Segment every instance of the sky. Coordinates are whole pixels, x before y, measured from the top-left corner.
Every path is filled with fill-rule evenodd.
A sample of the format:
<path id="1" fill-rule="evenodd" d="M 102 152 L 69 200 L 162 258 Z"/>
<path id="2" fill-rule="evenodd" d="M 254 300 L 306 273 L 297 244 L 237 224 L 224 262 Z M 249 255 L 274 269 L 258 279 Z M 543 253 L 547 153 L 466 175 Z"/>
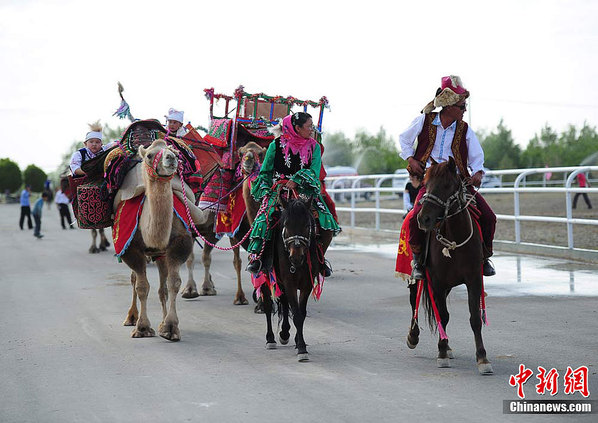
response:
<path id="1" fill-rule="evenodd" d="M 559 132 L 571 125 L 598 125 L 598 54 L 598 1 L 505 0 L 496 2 L 472 1 L 311 1 L 172 1 L 134 0 L 70 1 L 0 0 L 0 136 L 0 158 L 9 157 L 23 169 L 31 163 L 53 173 L 74 141 L 83 140 L 89 124 L 98 119 L 112 127 L 128 125 L 112 115 L 120 104 L 116 82 L 122 83 L 134 117 L 163 119 L 170 106 L 185 111 L 185 122 L 208 127 L 209 119 L 208 103 L 202 90 L 213 86 L 217 92 L 230 94 L 241 84 L 246 91 L 316 100 L 325 95 L 332 106 L 324 115 L 323 130 L 329 133 L 340 131 L 351 137 L 360 128 L 374 134 L 382 127 L 398 143 L 398 136 L 432 97 L 443 75 L 459 75 L 471 95 L 466 119 L 476 132 L 492 131 L 501 119 L 522 147 L 547 124 Z"/>

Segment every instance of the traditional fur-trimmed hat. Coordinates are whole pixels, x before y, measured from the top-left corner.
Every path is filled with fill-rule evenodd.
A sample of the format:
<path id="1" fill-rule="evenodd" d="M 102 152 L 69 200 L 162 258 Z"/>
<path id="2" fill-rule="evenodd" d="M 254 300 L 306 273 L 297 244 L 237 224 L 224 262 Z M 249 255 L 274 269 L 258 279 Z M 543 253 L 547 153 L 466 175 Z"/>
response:
<path id="1" fill-rule="evenodd" d="M 454 75 L 446 76 L 441 78 L 441 87 L 437 90 L 435 98 L 425 106 L 421 112 L 427 114 L 433 111 L 437 107 L 445 107 L 454 105 L 469 97 L 470 93 L 464 88 L 460 77 Z"/>
<path id="2" fill-rule="evenodd" d="M 90 132 L 87 133 L 85 137 L 85 141 L 87 141 L 90 139 L 98 139 L 102 140 L 102 125 L 100 124 L 100 120 L 96 121 L 96 122 L 89 124 Z"/>
<path id="3" fill-rule="evenodd" d="M 168 115 L 166 116 L 167 120 L 172 120 L 180 122 L 181 124 L 185 123 L 183 121 L 184 112 L 183 111 L 179 111 L 173 108 L 169 108 Z"/>

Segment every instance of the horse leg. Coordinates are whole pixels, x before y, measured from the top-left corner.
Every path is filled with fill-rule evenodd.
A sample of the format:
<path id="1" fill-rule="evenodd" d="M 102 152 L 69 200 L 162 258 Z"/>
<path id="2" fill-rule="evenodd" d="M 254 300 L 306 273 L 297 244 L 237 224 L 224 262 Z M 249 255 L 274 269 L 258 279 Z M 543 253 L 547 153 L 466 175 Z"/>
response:
<path id="1" fill-rule="evenodd" d="M 162 309 L 163 316 L 162 323 L 163 323 L 167 313 L 166 303 L 168 300 L 168 292 L 167 285 L 168 269 L 164 259 L 165 258 L 161 257 L 156 260 L 156 264 L 158 268 L 160 284 L 159 286 L 158 293 Z"/>
<path id="2" fill-rule="evenodd" d="M 155 333 L 151 326 L 147 313 L 147 299 L 150 286 L 146 274 L 146 257 L 141 251 L 130 248 L 126 252 L 122 257 L 123 261 L 135 272 L 135 290 L 140 302 L 139 319 L 138 317 L 136 327 L 130 335 L 135 338 L 148 337 L 155 336 Z"/>
<path id="3" fill-rule="evenodd" d="M 413 284 L 409 286 L 410 292 L 410 302 L 412 310 L 412 315 L 411 322 L 408 335 L 407 336 L 407 346 L 411 349 L 415 348 L 419 342 L 419 338 L 420 330 L 418 325 L 418 321 L 413 317 L 415 312 L 417 295 L 417 284 Z"/>
<path id="4" fill-rule="evenodd" d="M 104 228 L 100 228 L 99 231 L 100 236 L 100 240 L 99 247 L 101 251 L 106 251 L 110 244 L 107 239 L 105 233 Z"/>
<path id="5" fill-rule="evenodd" d="M 188 279 L 187 283 L 185 287 L 181 293 L 182 298 L 195 298 L 199 296 L 199 294 L 197 291 L 196 283 L 193 277 L 194 264 L 195 256 L 192 251 L 186 262 L 186 266 L 188 271 Z"/>
<path id="6" fill-rule="evenodd" d="M 287 299 L 286 294 L 282 294 L 279 299 L 279 303 L 281 307 L 283 320 L 282 321 L 281 331 L 279 333 L 279 342 L 283 345 L 287 345 L 289 341 L 290 337 L 290 333 L 289 310 L 289 304 Z"/>
<path id="7" fill-rule="evenodd" d="M 132 288 L 132 303 L 129 310 L 126 318 L 123 323 L 123 326 L 133 326 L 136 324 L 139 314 L 137 307 L 137 294 L 135 288 L 136 282 L 136 278 L 135 273 L 136 272 L 132 271 L 130 277 Z"/>
<path id="8" fill-rule="evenodd" d="M 435 294 L 435 299 L 438 310 L 440 317 L 442 328 L 446 331 L 449 320 L 449 314 L 446 302 L 447 297 L 448 293 L 446 291 L 442 291 Z M 449 350 L 448 339 L 441 339 L 439 334 L 438 349 L 438 356 L 437 361 L 438 367 L 442 368 L 451 367 L 449 359 Z"/>
<path id="9" fill-rule="evenodd" d="M 296 330 L 295 342 L 296 344 L 298 361 L 302 362 L 305 361 L 309 361 L 309 359 L 303 334 L 303 327 L 306 314 L 307 303 L 311 289 L 302 289 L 300 292 L 299 302 L 297 299 L 296 290 L 288 297 L 293 314 L 293 320 Z"/>
<path id="10" fill-rule="evenodd" d="M 484 347 L 481 333 L 482 325 L 480 311 L 481 287 L 482 283 L 479 279 L 474 283 L 467 284 L 468 294 L 468 300 L 470 312 L 470 324 L 474 334 L 476 349 L 476 355 L 478 371 L 483 375 L 493 374 L 493 370 L 491 364 L 486 356 L 486 351 Z"/>
<path id="11" fill-rule="evenodd" d="M 265 286 L 261 286 L 264 288 L 261 290 L 262 294 L 262 299 L 264 311 L 266 318 L 267 327 L 266 340 L 266 349 L 276 349 L 277 347 L 272 327 L 272 315 L 273 301 L 271 297 L 271 293 L 269 288 Z"/>
<path id="12" fill-rule="evenodd" d="M 202 258 L 203 263 L 204 267 L 204 280 L 200 294 L 202 296 L 208 296 L 217 295 L 211 276 L 210 272 L 211 262 L 211 253 L 214 248 L 205 243 Z"/>
<path id="13" fill-rule="evenodd" d="M 99 251 L 100 250 L 96 247 L 96 243 L 97 233 L 96 229 L 91 229 L 92 243 L 88 251 L 92 254 L 94 253 L 98 253 Z"/>
<path id="14" fill-rule="evenodd" d="M 239 247 L 233 248 L 234 257 L 233 262 L 237 277 L 237 290 L 233 304 L 236 305 L 247 305 L 248 301 L 245 296 L 244 292 L 242 288 L 241 277 L 242 261 L 240 256 Z M 231 246 L 234 245 L 234 240 L 230 239 Z"/>

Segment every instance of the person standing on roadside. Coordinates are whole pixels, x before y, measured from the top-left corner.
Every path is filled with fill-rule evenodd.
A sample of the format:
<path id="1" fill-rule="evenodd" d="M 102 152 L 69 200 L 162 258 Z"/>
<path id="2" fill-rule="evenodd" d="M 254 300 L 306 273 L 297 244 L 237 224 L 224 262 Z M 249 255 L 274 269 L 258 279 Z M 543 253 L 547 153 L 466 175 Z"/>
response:
<path id="1" fill-rule="evenodd" d="M 585 202 L 588 208 L 588 209 L 592 209 L 592 206 L 587 193 L 583 192 L 583 193 L 579 192 L 574 195 L 572 208 L 575 209 L 576 207 L 579 196 L 583 196 Z M 590 185 L 584 173 L 578 173 L 576 177 L 577 178 L 577 182 L 580 188 L 590 187 Z"/>
<path id="2" fill-rule="evenodd" d="M 40 239 L 44 236 L 40 233 L 41 227 L 41 220 L 43 208 L 43 203 L 47 200 L 48 196 L 47 192 L 43 192 L 40 198 L 35 203 L 33 208 L 32 213 L 35 223 L 34 234 L 33 234 L 36 238 Z"/>
<path id="3" fill-rule="evenodd" d="M 59 210 L 60 217 L 61 221 L 61 225 L 63 229 L 67 229 L 65 224 L 65 220 L 67 221 L 70 229 L 76 229 L 72 225 L 72 221 L 69 206 L 70 202 L 67 196 L 63 192 L 60 188 L 56 193 L 55 199 L 55 203 L 56 203 Z"/>
<path id="4" fill-rule="evenodd" d="M 33 226 L 31 216 L 30 200 L 31 186 L 27 184 L 25 188 L 21 193 L 20 199 L 21 211 L 19 223 L 20 229 L 23 230 L 23 225 L 25 217 L 27 217 L 28 223 L 28 228 L 33 230 Z"/>

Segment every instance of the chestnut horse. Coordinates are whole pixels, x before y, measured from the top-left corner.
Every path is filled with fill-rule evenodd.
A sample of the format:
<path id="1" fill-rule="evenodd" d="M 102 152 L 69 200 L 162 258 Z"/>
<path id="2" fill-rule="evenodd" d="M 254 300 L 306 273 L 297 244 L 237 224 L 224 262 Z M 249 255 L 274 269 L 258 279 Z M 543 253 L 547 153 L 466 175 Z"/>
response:
<path id="1" fill-rule="evenodd" d="M 410 286 L 410 302 L 415 316 L 418 286 L 423 293 L 429 323 L 432 328 L 433 315 L 437 317 L 440 335 L 438 345 L 438 367 L 450 367 L 449 358 L 453 358 L 445 332 L 449 319 L 446 299 L 452 288 L 465 283 L 467 288 L 470 317 L 470 323 L 475 339 L 477 366 L 480 374 L 493 374 L 493 369 L 487 358 L 481 335 L 482 321 L 485 317 L 481 308 L 483 288 L 483 280 L 482 271 L 483 255 L 481 234 L 473 218 L 465 196 L 465 186 L 457 172 L 455 162 L 451 156 L 448 162 L 434 163 L 427 169 L 424 181 L 426 192 L 422 197 L 422 208 L 417 217 L 418 226 L 430 235 L 433 230 L 436 236 L 429 236 L 426 264 L 428 280 L 419 282 Z M 415 348 L 419 340 L 419 329 L 416 318 L 412 317 L 411 325 L 407 340 L 408 348 Z M 432 293 L 432 299 L 428 291 Z"/>
<path id="2" fill-rule="evenodd" d="M 292 199 L 287 201 L 281 192 L 279 201 L 282 207 L 280 219 L 273 229 L 272 237 L 273 247 L 273 265 L 278 285 L 282 292 L 278 300 L 279 308 L 279 315 L 283 315 L 279 340 L 281 344 L 286 345 L 290 339 L 289 307 L 292 313 L 293 321 L 296 330 L 295 340 L 298 362 L 309 360 L 303 333 L 303 327 L 307 309 L 307 303 L 313 288 L 314 278 L 320 273 L 321 265 L 318 243 L 316 237 L 316 221 L 311 211 L 312 200 Z M 272 326 L 271 317 L 273 304 L 270 290 L 264 287 L 261 291 L 263 295 L 263 302 L 267 323 L 266 348 L 271 349 L 277 348 Z"/>

